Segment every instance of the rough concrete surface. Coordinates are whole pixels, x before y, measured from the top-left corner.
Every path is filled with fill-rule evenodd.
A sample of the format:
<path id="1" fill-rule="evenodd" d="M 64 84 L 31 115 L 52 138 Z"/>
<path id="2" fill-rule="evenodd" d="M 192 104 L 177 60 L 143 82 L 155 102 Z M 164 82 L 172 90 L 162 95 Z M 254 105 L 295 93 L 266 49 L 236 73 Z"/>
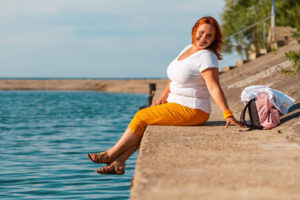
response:
<path id="1" fill-rule="evenodd" d="M 255 75 L 285 60 L 284 54 L 288 49 L 300 50 L 300 46 L 294 43 L 279 49 L 276 53 L 268 54 L 223 74 L 220 77 L 221 84 L 230 107 L 238 119 L 243 106 L 240 100 L 241 91 L 248 85 L 266 85 L 271 84 L 273 89 L 279 90 L 294 98 L 296 102 L 287 115 L 281 116 L 281 125 L 271 130 L 257 130 L 249 131 L 245 128 L 232 127 L 224 128 L 225 123 L 217 106 L 212 101 L 212 113 L 208 122 L 203 126 L 148 126 L 141 143 L 131 193 L 131 199 L 176 199 L 239 199 L 294 199 L 300 199 L 300 79 L 300 75 L 287 76 L 277 72 L 263 78 L 257 79 L 243 87 L 228 88 L 229 85 Z"/>
<path id="2" fill-rule="evenodd" d="M 151 126 L 147 129 L 140 149 L 140 153 L 136 168 L 134 184 L 132 191 L 132 199 L 300 199 L 300 145 L 289 141 L 284 133 L 278 135 L 277 130 L 244 132 L 244 129 L 233 127 L 225 130 L 223 126 L 208 123 L 205 127 L 173 127 Z"/>

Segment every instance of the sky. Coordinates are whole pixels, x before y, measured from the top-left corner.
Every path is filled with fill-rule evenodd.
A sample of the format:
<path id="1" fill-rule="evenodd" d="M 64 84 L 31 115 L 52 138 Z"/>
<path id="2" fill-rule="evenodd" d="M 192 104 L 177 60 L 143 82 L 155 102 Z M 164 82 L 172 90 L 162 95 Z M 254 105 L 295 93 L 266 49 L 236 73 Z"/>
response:
<path id="1" fill-rule="evenodd" d="M 220 17 L 225 4 L 224 0 L 187 0 L 183 1 L 175 0 L 69 0 L 0 0 L 0 77 L 57 77 L 76 78 L 80 77 L 99 78 L 165 78 L 168 65 L 186 45 L 191 44 L 191 28 L 199 18 L 209 15 L 215 18 L 220 22 Z M 229 60 L 224 57 L 225 63 Z M 224 65 L 221 61 L 220 66 Z"/>

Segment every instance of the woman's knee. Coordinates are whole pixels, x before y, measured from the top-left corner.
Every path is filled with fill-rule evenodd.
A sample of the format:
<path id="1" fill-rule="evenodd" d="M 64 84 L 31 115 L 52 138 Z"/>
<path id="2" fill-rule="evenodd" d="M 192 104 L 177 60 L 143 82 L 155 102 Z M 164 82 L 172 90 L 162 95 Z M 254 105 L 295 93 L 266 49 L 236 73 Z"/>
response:
<path id="1" fill-rule="evenodd" d="M 143 110 L 139 110 L 138 113 L 137 111 L 134 117 L 134 119 L 142 123 L 146 123 L 144 122 L 147 121 L 147 110 L 145 109 L 141 109 Z"/>
<path id="2" fill-rule="evenodd" d="M 145 116 L 148 111 L 149 111 L 149 107 L 147 108 L 142 109 L 138 111 L 137 111 L 135 115 L 140 116 Z"/>

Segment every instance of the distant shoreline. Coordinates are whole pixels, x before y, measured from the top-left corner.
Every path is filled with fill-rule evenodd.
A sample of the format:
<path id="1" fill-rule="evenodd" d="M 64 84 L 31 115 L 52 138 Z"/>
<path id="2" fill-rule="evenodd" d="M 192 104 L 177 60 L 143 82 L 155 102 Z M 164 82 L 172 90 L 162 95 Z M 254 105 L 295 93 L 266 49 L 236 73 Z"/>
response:
<path id="1" fill-rule="evenodd" d="M 37 79 L 28 78 L 10 79 L 12 78 L 2 79 L 0 77 L 0 91 L 3 90 L 64 90 L 68 91 L 73 90 L 101 91 L 107 92 L 128 93 L 138 93 L 145 94 L 149 93 L 149 83 L 156 83 L 158 90 L 162 89 L 168 84 L 168 79 L 153 79 L 155 78 L 137 79 L 102 79 L 84 78 L 76 79 L 72 78 L 68 79 L 61 78 L 63 79 L 54 78 L 56 79 Z"/>

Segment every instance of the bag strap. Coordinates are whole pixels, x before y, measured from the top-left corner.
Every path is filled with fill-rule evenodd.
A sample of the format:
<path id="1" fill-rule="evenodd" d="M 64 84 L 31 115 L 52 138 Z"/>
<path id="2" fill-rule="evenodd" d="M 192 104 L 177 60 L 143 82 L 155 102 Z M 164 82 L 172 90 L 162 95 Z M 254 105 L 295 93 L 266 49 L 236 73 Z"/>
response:
<path id="1" fill-rule="evenodd" d="M 247 103 L 243 109 L 241 114 L 240 117 L 240 122 L 246 126 L 246 127 L 250 128 L 252 127 L 250 123 L 250 125 L 248 124 L 247 123 L 245 119 L 245 116 L 247 108 L 248 108 L 248 113 L 250 110 L 250 106 L 253 100 L 254 101 L 256 100 L 254 99 L 251 100 Z M 251 120 L 252 122 L 252 119 Z"/>

